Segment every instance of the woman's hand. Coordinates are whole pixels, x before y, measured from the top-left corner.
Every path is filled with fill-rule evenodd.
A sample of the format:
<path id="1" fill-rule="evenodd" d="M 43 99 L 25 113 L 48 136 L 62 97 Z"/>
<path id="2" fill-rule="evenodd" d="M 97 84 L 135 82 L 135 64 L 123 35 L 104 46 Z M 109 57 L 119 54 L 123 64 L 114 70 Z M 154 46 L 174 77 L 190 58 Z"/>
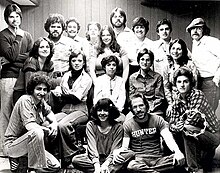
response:
<path id="1" fill-rule="evenodd" d="M 95 163 L 94 166 L 95 170 L 94 173 L 101 173 L 101 167 L 99 163 Z"/>
<path id="2" fill-rule="evenodd" d="M 110 173 L 108 166 L 108 164 L 104 162 L 101 166 L 101 173 Z"/>
<path id="3" fill-rule="evenodd" d="M 178 121 L 176 124 L 176 128 L 180 131 L 182 131 L 184 127 L 184 121 Z"/>

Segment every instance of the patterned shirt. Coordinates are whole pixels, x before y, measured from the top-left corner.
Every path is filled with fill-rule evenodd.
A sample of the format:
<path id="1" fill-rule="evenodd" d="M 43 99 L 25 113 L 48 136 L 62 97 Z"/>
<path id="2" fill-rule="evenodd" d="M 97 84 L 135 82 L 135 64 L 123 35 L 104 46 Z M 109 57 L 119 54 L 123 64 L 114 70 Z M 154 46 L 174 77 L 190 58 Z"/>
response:
<path id="1" fill-rule="evenodd" d="M 210 106 L 207 100 L 202 91 L 196 89 L 192 89 L 191 92 L 186 95 L 186 99 L 184 102 L 180 95 L 178 95 L 178 99 L 174 101 L 174 103 L 172 106 L 172 111 L 169 123 L 170 125 L 170 130 L 174 132 L 176 131 L 177 132 L 181 130 L 172 127 L 177 123 L 177 122 L 182 120 L 182 115 L 188 110 L 195 110 L 199 111 L 204 114 L 207 122 L 207 130 L 213 133 L 217 132 L 219 129 L 219 123 L 217 117 L 214 112 L 212 108 Z M 199 117 L 197 116 L 199 115 L 194 113 L 192 117 L 189 119 L 187 119 L 189 124 L 194 126 L 198 126 L 199 124 L 197 123 L 201 122 L 201 117 Z"/>

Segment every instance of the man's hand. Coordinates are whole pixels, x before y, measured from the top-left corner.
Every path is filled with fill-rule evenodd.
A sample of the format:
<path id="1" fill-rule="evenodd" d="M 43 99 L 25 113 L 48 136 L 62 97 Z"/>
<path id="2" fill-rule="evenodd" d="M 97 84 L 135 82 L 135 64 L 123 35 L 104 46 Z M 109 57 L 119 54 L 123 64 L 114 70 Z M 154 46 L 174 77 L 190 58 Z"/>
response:
<path id="1" fill-rule="evenodd" d="M 94 173 L 101 173 L 101 167 L 99 163 L 95 163 L 94 166 L 95 170 Z"/>
<path id="2" fill-rule="evenodd" d="M 57 135 L 57 122 L 54 122 L 52 123 L 47 126 L 49 129 L 49 134 L 47 134 L 53 138 L 55 138 Z"/>
<path id="3" fill-rule="evenodd" d="M 109 165 L 104 162 L 101 166 L 101 173 L 110 173 L 108 166 Z"/>
<path id="4" fill-rule="evenodd" d="M 125 158 L 119 154 L 122 152 L 122 148 L 118 148 L 120 149 L 115 149 L 113 152 L 113 164 L 117 164 L 115 163 L 119 164 L 123 163 L 125 160 Z"/>
<path id="5" fill-rule="evenodd" d="M 177 151 L 174 153 L 173 164 L 174 165 L 176 161 L 177 163 L 177 165 L 182 166 L 185 164 L 185 158 L 182 152 L 181 151 Z"/>

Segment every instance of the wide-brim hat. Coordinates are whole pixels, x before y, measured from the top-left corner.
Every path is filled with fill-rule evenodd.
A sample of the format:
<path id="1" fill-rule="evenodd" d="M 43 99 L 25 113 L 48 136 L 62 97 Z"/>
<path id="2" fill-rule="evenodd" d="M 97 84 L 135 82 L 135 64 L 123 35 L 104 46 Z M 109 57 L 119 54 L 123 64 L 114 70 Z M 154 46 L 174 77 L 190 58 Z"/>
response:
<path id="1" fill-rule="evenodd" d="M 186 32 L 190 32 L 192 28 L 204 26 L 206 25 L 205 21 L 201 18 L 197 18 L 193 20 L 192 21 L 186 28 Z"/>

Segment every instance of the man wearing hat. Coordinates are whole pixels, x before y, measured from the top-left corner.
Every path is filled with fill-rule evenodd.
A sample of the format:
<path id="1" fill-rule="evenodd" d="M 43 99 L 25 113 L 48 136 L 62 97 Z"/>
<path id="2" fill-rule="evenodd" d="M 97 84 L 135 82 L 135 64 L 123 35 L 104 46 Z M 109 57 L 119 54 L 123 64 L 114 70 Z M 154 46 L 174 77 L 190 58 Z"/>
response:
<path id="1" fill-rule="evenodd" d="M 176 168 L 177 165 L 182 166 L 185 162 L 184 155 L 182 154 L 173 138 L 171 133 L 168 128 L 168 125 L 162 117 L 157 115 L 152 115 L 148 113 L 149 106 L 147 101 L 140 93 L 133 95 L 131 102 L 131 110 L 134 116 L 131 118 L 125 121 L 123 125 L 124 129 L 124 135 L 122 144 L 122 148 L 116 149 L 113 153 L 113 163 L 125 164 L 128 160 L 130 161 L 128 164 L 127 169 L 133 172 L 139 171 L 150 172 L 159 172 Z M 161 150 L 161 136 L 163 137 L 167 145 L 174 154 L 167 156 L 163 156 Z"/>
<path id="2" fill-rule="evenodd" d="M 198 89 L 202 90 L 204 93 L 210 104 L 213 108 L 215 110 L 217 109 L 219 101 L 220 95 L 219 89 L 220 75 L 220 40 L 216 38 L 209 36 L 210 32 L 210 30 L 207 26 L 205 22 L 202 18 L 196 18 L 187 26 L 186 31 L 191 34 L 190 35 L 193 41 L 192 48 L 192 52 L 191 56 L 196 66 L 199 71 L 200 76 L 198 80 Z"/>

